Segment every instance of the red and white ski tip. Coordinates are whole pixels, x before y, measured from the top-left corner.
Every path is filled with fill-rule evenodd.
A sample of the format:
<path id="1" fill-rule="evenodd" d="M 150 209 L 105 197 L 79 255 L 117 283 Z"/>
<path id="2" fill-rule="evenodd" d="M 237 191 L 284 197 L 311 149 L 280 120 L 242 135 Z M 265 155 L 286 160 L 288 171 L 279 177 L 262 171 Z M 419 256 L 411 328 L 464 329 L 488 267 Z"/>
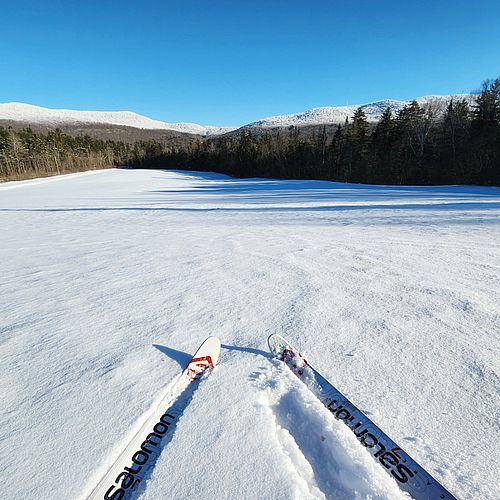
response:
<path id="1" fill-rule="evenodd" d="M 334 386 L 307 362 L 301 354 L 280 335 L 275 334 L 268 337 L 268 343 L 271 353 L 286 364 L 337 419 L 344 422 L 377 462 L 381 464 L 386 472 L 397 481 L 401 490 L 408 493 L 416 500 L 426 500 L 435 499 L 456 500 L 454 496 L 403 450 L 373 422 Z M 302 376 L 305 372 L 308 376 Z"/>
<path id="2" fill-rule="evenodd" d="M 196 380 L 202 376 L 207 370 L 213 370 L 214 366 L 211 356 L 207 355 L 202 357 L 192 358 L 187 368 L 187 374 L 188 378 L 192 380 Z"/>
<path id="3" fill-rule="evenodd" d="M 309 364 L 303 355 L 289 348 L 285 348 L 282 352 L 279 359 L 287 364 L 287 366 L 291 369 L 293 373 L 299 377 L 303 375 L 304 371 L 304 368 Z"/>
<path id="4" fill-rule="evenodd" d="M 220 352 L 220 340 L 215 337 L 209 337 L 204 341 L 186 367 L 181 376 L 176 378 L 165 390 L 155 407 L 149 410 L 149 415 L 140 428 L 125 446 L 99 482 L 88 495 L 88 500 L 119 499 L 128 498 L 131 491 L 136 491 L 137 485 L 144 479 L 145 475 L 162 449 L 163 444 L 166 434 L 171 434 L 174 423 L 190 401 L 180 397 L 189 386 L 192 392 L 196 389 L 195 381 L 199 381 L 205 373 L 207 375 L 212 371 L 218 360 Z"/>

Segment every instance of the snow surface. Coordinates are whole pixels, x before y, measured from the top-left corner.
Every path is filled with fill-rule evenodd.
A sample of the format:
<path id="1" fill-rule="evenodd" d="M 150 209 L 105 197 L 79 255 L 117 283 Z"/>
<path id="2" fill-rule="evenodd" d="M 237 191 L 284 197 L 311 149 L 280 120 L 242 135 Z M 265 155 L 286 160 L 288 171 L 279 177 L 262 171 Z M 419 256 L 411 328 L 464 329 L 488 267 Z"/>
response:
<path id="1" fill-rule="evenodd" d="M 65 124 L 106 124 L 127 126 L 144 129 L 174 130 L 180 132 L 205 135 L 218 135 L 235 129 L 230 127 L 204 126 L 192 123 L 169 123 L 152 119 L 133 112 L 127 111 L 112 112 L 108 111 L 86 111 L 59 109 L 52 109 L 21 103 L 9 102 L 11 103 L 0 103 L 0 119 L 30 123 L 45 124 L 54 126 Z"/>
<path id="2" fill-rule="evenodd" d="M 215 173 L 109 170 L 0 186 L 1 255 L 0 350 L 0 466 L 3 473 L 2 498 L 83 498 L 91 490 L 141 420 L 206 336 L 218 335 L 224 343 L 219 364 L 213 374 L 201 383 L 145 484 L 141 498 L 398 498 L 396 483 L 374 461 L 343 424 L 335 420 L 288 369 L 267 355 L 266 337 L 278 332 L 303 351 L 314 365 L 450 491 L 460 498 L 498 498 L 498 402 L 500 270 L 500 189 L 473 187 L 386 187 L 307 181 L 229 178 Z"/>
<path id="3" fill-rule="evenodd" d="M 394 114 L 398 113 L 404 106 L 408 105 L 411 101 L 387 99 L 361 105 L 357 104 L 345 106 L 319 107 L 308 110 L 300 113 L 269 117 L 246 125 L 246 127 L 253 127 L 266 128 L 292 126 L 318 125 L 327 124 L 344 124 L 346 119 L 351 119 L 358 108 L 361 108 L 365 113 L 366 117 L 369 122 L 376 122 L 380 120 L 384 111 L 390 107 Z M 420 105 L 427 106 L 433 106 L 437 112 L 438 116 L 444 111 L 446 106 L 451 99 L 457 100 L 464 99 L 472 106 L 476 96 L 469 94 L 458 94 L 449 96 L 439 96 L 435 95 L 419 97 L 415 99 Z"/>

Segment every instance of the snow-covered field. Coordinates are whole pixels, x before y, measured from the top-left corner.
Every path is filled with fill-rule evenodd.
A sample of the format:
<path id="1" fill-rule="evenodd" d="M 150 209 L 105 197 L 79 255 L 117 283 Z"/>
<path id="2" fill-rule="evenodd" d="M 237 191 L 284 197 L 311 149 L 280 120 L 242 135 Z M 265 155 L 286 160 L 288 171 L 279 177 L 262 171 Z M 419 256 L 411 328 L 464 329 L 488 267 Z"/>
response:
<path id="1" fill-rule="evenodd" d="M 342 424 L 326 410 L 288 369 L 268 356 L 265 340 L 270 333 L 280 333 L 306 353 L 313 364 L 458 498 L 498 499 L 498 402 L 500 271 L 500 189 L 471 187 L 383 187 L 320 182 L 230 178 L 210 173 L 109 170 L 0 185 L 1 254 L 0 259 L 0 361 L 2 498 L 75 498 L 87 496 L 147 411 L 207 335 L 218 335 L 224 343 L 218 368 L 202 382 L 142 489 L 142 498 L 209 499 L 397 498 L 397 486 Z"/>

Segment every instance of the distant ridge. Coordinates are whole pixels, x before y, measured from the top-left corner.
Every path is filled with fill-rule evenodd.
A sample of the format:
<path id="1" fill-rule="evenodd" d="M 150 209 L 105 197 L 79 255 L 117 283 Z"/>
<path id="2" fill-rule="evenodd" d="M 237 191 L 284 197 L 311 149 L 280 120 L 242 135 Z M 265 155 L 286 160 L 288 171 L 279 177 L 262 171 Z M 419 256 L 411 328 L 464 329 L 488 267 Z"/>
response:
<path id="1" fill-rule="evenodd" d="M 230 127 L 204 126 L 192 123 L 169 123 L 157 120 L 129 111 L 85 111 L 61 109 L 51 109 L 23 103 L 10 102 L 8 103 L 0 103 L 0 120 L 57 126 L 59 125 L 94 124 L 103 124 L 125 126 L 150 130 L 171 130 L 183 133 L 196 134 L 205 136 L 221 134 L 234 129 Z"/>
<path id="2" fill-rule="evenodd" d="M 361 105 L 338 106 L 313 108 L 304 112 L 293 114 L 274 116 L 262 119 L 244 126 L 244 128 L 270 128 L 277 127 L 337 124 L 343 124 L 347 118 L 351 119 L 357 109 L 361 107 L 365 113 L 368 121 L 373 122 L 379 121 L 384 111 L 389 107 L 395 113 L 399 112 L 404 106 L 409 104 L 412 100 L 399 100 L 387 99 Z M 458 94 L 442 96 L 435 95 L 419 97 L 415 99 L 420 105 L 426 105 L 431 104 L 435 106 L 439 112 L 443 112 L 446 106 L 451 99 L 457 100 L 464 99 L 471 104 L 474 100 L 475 96 L 470 94 Z"/>
<path id="3" fill-rule="evenodd" d="M 412 101 L 387 99 L 359 105 L 318 107 L 299 113 L 268 117 L 239 127 L 205 126 L 193 123 L 170 123 L 152 119 L 130 111 L 85 111 L 61 109 L 51 109 L 28 104 L 14 102 L 0 103 L 0 120 L 24 124 L 41 125 L 52 127 L 67 125 L 109 125 L 131 127 L 144 130 L 168 131 L 205 136 L 216 136 L 237 130 L 274 128 L 294 126 L 327 125 L 343 124 L 346 119 L 351 119 L 356 109 L 361 107 L 365 113 L 369 122 L 377 122 L 387 108 L 391 109 L 395 114 Z M 442 113 L 451 99 L 464 99 L 472 105 L 475 98 L 472 94 L 436 95 L 419 97 L 415 99 L 420 105 L 431 105 L 435 107 L 438 114 Z"/>

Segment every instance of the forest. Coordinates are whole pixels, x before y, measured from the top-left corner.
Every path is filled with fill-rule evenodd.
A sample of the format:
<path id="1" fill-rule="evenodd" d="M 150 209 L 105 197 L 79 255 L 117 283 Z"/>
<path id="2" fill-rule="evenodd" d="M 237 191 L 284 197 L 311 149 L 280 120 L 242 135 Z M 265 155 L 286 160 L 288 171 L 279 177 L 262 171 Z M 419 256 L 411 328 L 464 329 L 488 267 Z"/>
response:
<path id="1" fill-rule="evenodd" d="M 388 108 L 376 124 L 370 124 L 361 108 L 357 110 L 351 120 L 336 127 L 316 127 L 312 132 L 293 127 L 259 132 L 245 130 L 212 138 L 195 137 L 189 140 L 142 140 L 131 143 L 93 138 L 89 134 L 75 137 L 57 130 L 41 133 L 28 129 L 0 128 L 0 176 L 2 180 L 26 178 L 75 171 L 118 166 L 165 169 L 210 170 L 238 177 L 258 177 L 320 179 L 344 182 L 406 185 L 455 184 L 500 185 L 500 78 L 484 82 L 472 105 L 465 100 L 451 100 L 445 110 L 436 109 L 432 104 L 421 106 L 414 100 L 395 115 Z"/>

